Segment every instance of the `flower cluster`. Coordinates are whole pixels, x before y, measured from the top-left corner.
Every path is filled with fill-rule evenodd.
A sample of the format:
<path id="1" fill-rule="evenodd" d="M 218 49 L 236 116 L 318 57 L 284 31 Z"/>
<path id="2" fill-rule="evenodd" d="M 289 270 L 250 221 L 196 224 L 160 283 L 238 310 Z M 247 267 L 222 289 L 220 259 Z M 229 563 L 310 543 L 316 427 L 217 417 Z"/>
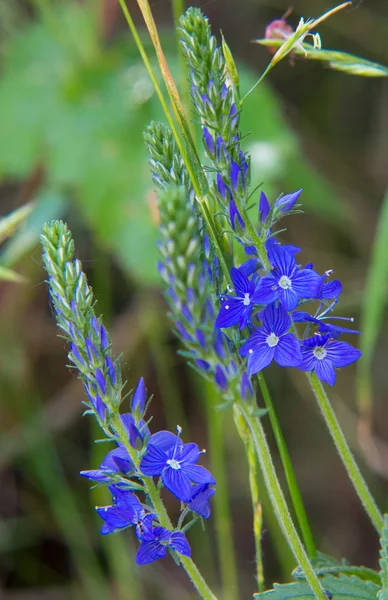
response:
<path id="1" fill-rule="evenodd" d="M 144 379 L 140 379 L 130 402 L 131 412 L 119 413 L 122 396 L 120 365 L 113 360 L 109 336 L 101 322 L 95 315 L 93 295 L 79 261 L 74 258 L 74 246 L 70 232 L 64 223 L 56 221 L 44 226 L 42 237 L 44 263 L 49 276 L 48 283 L 58 324 L 70 344 L 69 358 L 78 371 L 83 382 L 89 399 L 87 412 L 93 412 L 106 436 L 106 441 L 113 443 L 115 447 L 108 452 L 98 469 L 82 471 L 81 475 L 98 484 L 108 486 L 113 498 L 113 505 L 97 508 L 98 513 L 104 522 L 101 533 L 105 535 L 134 525 L 140 545 L 137 555 L 138 564 L 150 563 L 166 555 L 167 551 L 189 557 L 191 549 L 183 531 L 198 517 L 206 519 L 210 516 L 210 498 L 215 492 L 215 480 L 208 470 L 197 464 L 202 453 L 195 443 L 184 444 L 181 439 L 181 430 L 178 426 L 178 436 L 164 430 L 151 435 L 145 416 L 148 404 Z M 161 502 L 159 489 L 164 486 L 181 501 L 182 510 L 177 528 L 173 527 Z M 153 477 L 158 477 L 159 485 L 155 486 Z M 183 525 L 186 518 L 194 515 L 189 522 Z"/>
<path id="2" fill-rule="evenodd" d="M 251 258 L 239 268 L 233 267 L 230 274 L 233 284 L 221 298 L 221 304 L 215 324 L 221 330 L 239 325 L 241 344 L 239 355 L 247 359 L 249 377 L 259 372 L 274 360 L 281 366 L 294 366 L 306 371 L 315 371 L 320 379 L 334 385 L 336 377 L 335 369 L 351 363 L 359 358 L 360 352 L 344 342 L 336 341 L 340 333 L 353 331 L 326 323 L 341 291 L 341 285 L 339 281 L 327 282 L 328 273 L 321 277 L 310 264 L 301 269 L 294 256 L 301 250 L 293 246 L 282 246 L 274 236 L 274 226 L 285 216 L 299 211 L 298 203 L 302 190 L 282 196 L 271 204 L 262 190 L 259 202 L 259 230 L 252 224 L 246 211 L 249 188 L 250 161 L 240 148 L 239 114 L 236 108 L 236 82 L 229 79 L 226 58 L 211 33 L 208 21 L 198 9 L 190 8 L 180 20 L 181 45 L 190 70 L 192 88 L 193 106 L 203 125 L 203 145 L 212 168 L 206 174 L 213 183 L 214 198 L 219 206 L 228 208 L 227 217 L 237 239 Z M 311 300 L 318 302 L 318 311 L 314 315 L 294 310 Z M 308 325 L 301 342 L 299 341 L 295 323 L 305 321 Z M 308 338 L 314 325 L 319 330 Z"/>
<path id="3" fill-rule="evenodd" d="M 223 392 L 225 399 L 232 398 L 236 389 L 245 397 L 253 391 L 247 373 L 241 367 L 241 361 L 233 357 L 231 346 L 227 337 L 214 326 L 218 302 L 217 290 L 220 284 L 220 269 L 208 236 L 197 213 L 198 208 L 195 202 L 195 195 L 189 183 L 186 171 L 170 130 L 162 125 L 153 122 L 148 128 L 145 135 L 149 153 L 149 160 L 154 182 L 158 188 L 158 203 L 161 223 L 159 248 L 162 258 L 158 265 L 159 272 L 166 287 L 166 297 L 171 310 L 171 315 L 177 334 L 187 351 L 186 355 L 191 365 L 210 381 L 215 382 Z"/>

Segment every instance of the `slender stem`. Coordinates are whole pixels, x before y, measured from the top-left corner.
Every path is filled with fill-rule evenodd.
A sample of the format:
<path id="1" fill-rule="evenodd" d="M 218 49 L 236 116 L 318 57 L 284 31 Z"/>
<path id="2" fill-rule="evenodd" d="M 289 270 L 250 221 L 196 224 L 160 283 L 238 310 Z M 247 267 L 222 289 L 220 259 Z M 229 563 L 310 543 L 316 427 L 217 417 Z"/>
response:
<path id="1" fill-rule="evenodd" d="M 173 527 L 161 498 L 159 491 L 153 481 L 152 477 L 143 476 L 143 480 L 146 492 L 162 526 L 172 531 Z M 195 564 L 191 558 L 179 555 L 180 561 L 198 592 L 204 600 L 217 600 L 215 596 L 207 585 Z M 111 422 L 135 466 L 138 470 L 140 462 L 136 451 L 129 442 L 128 436 L 119 413 L 117 413 L 111 416 Z"/>
<path id="2" fill-rule="evenodd" d="M 190 89 L 187 64 L 180 49 L 179 32 L 178 28 L 179 24 L 179 18 L 183 13 L 185 8 L 185 4 L 184 0 L 172 0 L 172 9 L 175 26 L 177 51 L 180 69 L 180 88 L 182 91 L 182 103 L 185 110 L 185 116 L 189 115 L 190 109 Z M 191 133 L 194 138 L 194 128 L 191 126 Z M 189 121 L 189 127 L 191 124 Z"/>
<path id="3" fill-rule="evenodd" d="M 298 563 L 303 570 L 305 576 L 317 600 L 327 600 L 327 597 L 305 551 L 288 510 L 287 504 L 277 476 L 260 418 L 254 415 L 255 407 L 244 404 L 240 401 L 234 405 L 236 418 L 244 418 L 250 430 L 267 489 L 280 525 L 291 549 Z"/>
<path id="4" fill-rule="evenodd" d="M 229 499 L 229 488 L 227 479 L 224 426 L 222 416 L 216 409 L 217 400 L 214 388 L 209 382 L 205 381 L 205 401 L 207 412 L 208 433 L 209 441 L 209 450 L 211 470 L 215 475 L 217 483 L 217 492 L 214 498 L 215 508 L 215 525 L 217 536 L 217 543 L 223 593 L 222 595 L 225 600 L 238 600 L 238 581 L 235 548 Z"/>
<path id="5" fill-rule="evenodd" d="M 259 383 L 274 434 L 286 477 L 291 497 L 295 512 L 308 554 L 310 558 L 316 557 L 316 548 L 298 484 L 287 447 L 273 403 L 262 373 L 258 373 L 258 377 Z"/>
<path id="6" fill-rule="evenodd" d="M 383 517 L 362 475 L 350 449 L 333 409 L 327 396 L 322 384 L 314 372 L 309 378 L 311 386 L 331 435 L 336 447 L 354 487 L 365 509 L 377 531 L 381 533 L 383 526 Z"/>

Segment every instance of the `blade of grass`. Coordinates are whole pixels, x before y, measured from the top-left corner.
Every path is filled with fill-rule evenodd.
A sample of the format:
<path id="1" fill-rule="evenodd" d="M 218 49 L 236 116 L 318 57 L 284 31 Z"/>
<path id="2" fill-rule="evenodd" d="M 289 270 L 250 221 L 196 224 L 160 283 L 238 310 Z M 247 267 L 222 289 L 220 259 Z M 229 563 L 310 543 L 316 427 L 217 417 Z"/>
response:
<path id="1" fill-rule="evenodd" d="M 357 373 L 357 386 L 358 404 L 360 417 L 359 432 L 364 440 L 370 438 L 371 433 L 373 402 L 372 377 L 372 365 L 375 349 L 379 334 L 385 308 L 387 289 L 388 267 L 388 189 L 382 204 L 377 226 L 371 257 L 364 289 L 369 291 L 363 297 L 360 331 L 361 329 L 360 348 L 364 354 L 358 364 Z"/>

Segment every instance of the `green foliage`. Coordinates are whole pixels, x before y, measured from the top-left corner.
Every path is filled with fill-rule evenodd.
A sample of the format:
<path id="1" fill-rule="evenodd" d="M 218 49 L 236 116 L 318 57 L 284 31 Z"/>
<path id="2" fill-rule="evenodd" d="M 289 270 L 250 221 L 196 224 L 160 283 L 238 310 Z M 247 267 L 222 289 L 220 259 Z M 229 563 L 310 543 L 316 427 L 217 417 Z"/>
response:
<path id="1" fill-rule="evenodd" d="M 378 600 L 388 600 L 388 516 L 386 513 L 384 516 L 384 526 L 381 538 L 380 564 L 381 572 L 380 571 L 382 587 L 377 594 Z"/>
<path id="2" fill-rule="evenodd" d="M 377 571 L 365 567 L 353 566 L 349 565 L 345 559 L 340 562 L 334 558 L 319 552 L 318 552 L 316 557 L 310 560 L 318 576 L 346 574 L 347 575 L 355 575 L 361 579 L 372 582 L 380 586 L 381 582 L 379 574 Z M 293 571 L 292 576 L 298 580 L 306 580 L 303 571 L 298 567 Z"/>
<path id="3" fill-rule="evenodd" d="M 349 53 L 335 50 L 320 48 L 314 48 L 313 45 L 304 42 L 295 45 L 292 51 L 296 56 L 309 60 L 316 60 L 324 62 L 332 69 L 344 72 L 350 75 L 355 75 L 369 77 L 388 77 L 388 67 L 384 65 L 353 55 Z M 258 39 L 254 42 L 264 46 L 276 48 L 280 47 L 284 44 L 284 40 L 270 39 Z"/>
<path id="4" fill-rule="evenodd" d="M 379 588 L 376 584 L 362 579 L 358 577 L 341 574 L 338 578 L 331 575 L 327 575 L 322 578 L 321 582 L 327 594 L 328 600 L 330 597 L 334 600 L 375 600 Z M 289 600 L 293 599 L 298 600 L 309 600 L 315 597 L 308 583 L 303 581 L 283 585 L 275 584 L 273 589 L 261 594 L 255 594 L 256 600 Z"/>

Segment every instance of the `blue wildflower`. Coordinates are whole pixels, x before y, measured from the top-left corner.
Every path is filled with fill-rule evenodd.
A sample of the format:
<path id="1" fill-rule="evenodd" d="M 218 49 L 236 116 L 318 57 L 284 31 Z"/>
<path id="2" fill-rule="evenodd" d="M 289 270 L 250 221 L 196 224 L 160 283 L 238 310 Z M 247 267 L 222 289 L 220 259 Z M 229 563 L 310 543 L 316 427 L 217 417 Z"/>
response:
<path id="1" fill-rule="evenodd" d="M 215 480 L 208 470 L 203 467 L 196 464 L 199 458 L 202 453 L 196 443 L 183 444 L 179 437 L 167 431 L 161 431 L 151 436 L 148 442 L 147 449 L 140 464 L 140 469 L 143 474 L 150 476 L 160 476 L 165 487 L 183 502 L 190 502 L 192 495 L 192 487 L 191 482 L 205 484 L 215 484 Z"/>
<path id="2" fill-rule="evenodd" d="M 200 515 L 202 518 L 207 519 L 209 518 L 211 513 L 210 504 L 210 499 L 216 491 L 214 488 L 209 487 L 209 484 L 199 484 L 192 487 L 192 498 L 188 506 L 194 512 Z"/>
<path id="3" fill-rule="evenodd" d="M 236 228 L 236 217 L 239 225 L 240 225 L 241 229 L 245 229 L 245 223 L 240 213 L 232 196 L 230 194 L 229 207 L 229 219 L 233 229 L 234 231 Z"/>
<path id="4" fill-rule="evenodd" d="M 278 199 L 275 203 L 275 209 L 277 209 L 279 213 L 285 213 L 291 211 L 294 206 L 298 200 L 303 190 L 303 188 L 293 193 L 285 195 Z"/>
<path id="5" fill-rule="evenodd" d="M 270 249 L 269 258 L 273 268 L 269 275 L 262 277 L 255 291 L 254 300 L 256 304 L 269 304 L 279 299 L 288 311 L 293 310 L 298 304 L 300 299 L 311 299 L 320 297 L 322 282 L 321 276 L 312 269 L 298 269 L 296 265 L 296 260 L 289 252 L 279 245 L 273 244 Z"/>
<path id="6" fill-rule="evenodd" d="M 143 376 L 139 380 L 135 393 L 133 396 L 131 404 L 132 411 L 140 414 L 144 414 L 146 399 L 146 390 Z"/>
<path id="7" fill-rule="evenodd" d="M 221 297 L 221 305 L 219 313 L 216 320 L 216 328 L 230 327 L 239 323 L 241 330 L 247 325 L 253 306 L 253 297 L 255 293 L 256 284 L 247 277 L 242 271 L 237 268 L 233 267 L 231 271 L 231 276 L 233 283 L 236 296 L 231 296 L 227 295 Z"/>
<path id="8" fill-rule="evenodd" d="M 302 359 L 300 348 L 300 344 L 293 334 L 288 333 L 291 325 L 291 319 L 284 307 L 280 305 L 271 304 L 264 309 L 261 313 L 262 327 L 255 330 L 246 343 L 241 348 L 239 353 L 243 356 L 248 356 L 248 372 L 250 376 L 260 371 L 266 367 L 274 360 L 280 366 L 287 367 L 295 367 L 299 365 Z"/>
<path id="9" fill-rule="evenodd" d="M 260 222 L 264 224 L 266 220 L 270 211 L 270 204 L 268 199 L 264 191 L 261 191 L 260 195 L 259 206 L 259 214 Z"/>
<path id="10" fill-rule="evenodd" d="M 110 451 L 106 456 L 98 469 L 94 470 L 81 471 L 80 475 L 98 483 L 108 483 L 112 481 L 112 477 L 119 473 L 127 474 L 134 471 L 134 466 L 125 447 L 120 444 L 118 447 Z"/>
<path id="11" fill-rule="evenodd" d="M 360 350 L 356 349 L 346 342 L 340 342 L 332 338 L 330 334 L 316 335 L 303 341 L 301 346 L 302 360 L 298 367 L 302 370 L 307 371 L 314 371 L 319 379 L 326 382 L 331 385 L 334 385 L 336 380 L 336 368 L 344 367 L 358 360 L 362 354 Z"/>
<path id="12" fill-rule="evenodd" d="M 145 516 L 145 511 L 143 506 L 140 502 L 135 494 L 130 491 L 121 489 L 116 486 L 109 487 L 113 497 L 113 505 L 102 507 L 97 507 L 97 511 L 99 515 L 105 522 L 101 529 L 101 534 L 106 535 L 120 529 L 126 528 L 130 526 L 137 525 Z"/>
<path id="13" fill-rule="evenodd" d="M 142 565 L 153 562 L 161 558 L 165 557 L 168 548 L 173 550 L 185 556 L 190 556 L 191 552 L 188 542 L 184 534 L 179 531 L 170 531 L 160 526 L 154 527 L 152 524 L 153 516 L 148 514 L 137 529 L 137 536 L 141 543 L 136 556 L 136 560 L 137 564 Z"/>

